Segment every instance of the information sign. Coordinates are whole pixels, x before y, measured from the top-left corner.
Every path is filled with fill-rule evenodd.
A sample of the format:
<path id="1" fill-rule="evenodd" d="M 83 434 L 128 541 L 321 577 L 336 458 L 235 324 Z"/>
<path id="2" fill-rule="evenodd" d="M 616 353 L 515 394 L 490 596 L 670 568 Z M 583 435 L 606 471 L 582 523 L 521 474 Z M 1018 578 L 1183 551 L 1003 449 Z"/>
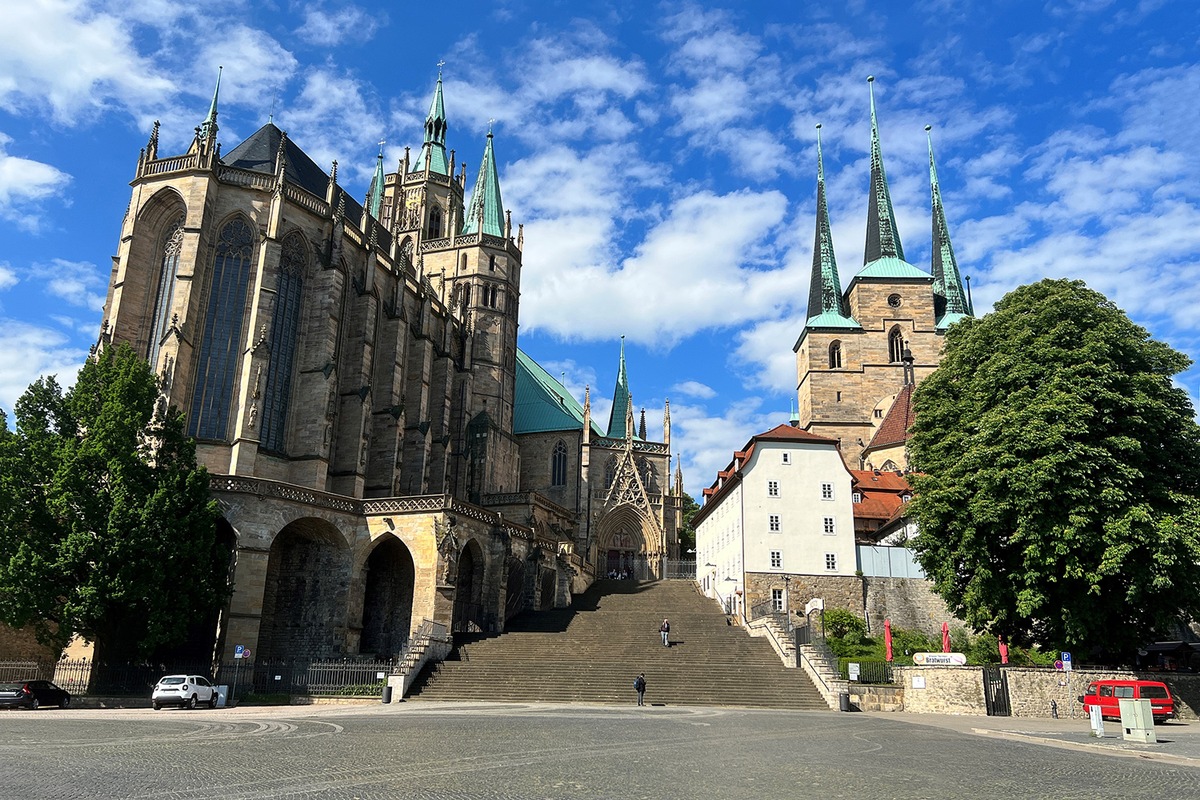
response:
<path id="1" fill-rule="evenodd" d="M 961 666 L 966 664 L 966 658 L 965 654 L 959 653 L 926 653 L 918 652 L 913 655 L 914 664 L 918 666 Z"/>

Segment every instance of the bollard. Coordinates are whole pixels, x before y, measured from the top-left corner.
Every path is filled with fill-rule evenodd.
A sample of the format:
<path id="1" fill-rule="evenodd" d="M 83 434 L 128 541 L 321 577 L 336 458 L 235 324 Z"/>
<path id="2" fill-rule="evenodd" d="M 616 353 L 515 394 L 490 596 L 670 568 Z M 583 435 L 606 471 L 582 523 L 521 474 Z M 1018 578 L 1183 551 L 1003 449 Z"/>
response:
<path id="1" fill-rule="evenodd" d="M 1051 710 L 1051 716 L 1054 720 L 1059 718 L 1057 705 L 1056 700 L 1051 700 L 1050 704 Z"/>

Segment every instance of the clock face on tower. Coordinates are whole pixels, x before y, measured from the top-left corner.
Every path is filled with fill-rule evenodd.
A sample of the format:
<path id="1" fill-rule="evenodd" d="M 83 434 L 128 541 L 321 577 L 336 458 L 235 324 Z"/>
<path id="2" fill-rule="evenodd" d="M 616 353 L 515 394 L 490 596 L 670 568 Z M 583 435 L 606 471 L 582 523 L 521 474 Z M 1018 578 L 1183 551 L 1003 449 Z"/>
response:
<path id="1" fill-rule="evenodd" d="M 901 304 L 901 298 L 899 294 L 891 294 L 887 299 L 888 305 L 894 308 L 898 308 Z"/>

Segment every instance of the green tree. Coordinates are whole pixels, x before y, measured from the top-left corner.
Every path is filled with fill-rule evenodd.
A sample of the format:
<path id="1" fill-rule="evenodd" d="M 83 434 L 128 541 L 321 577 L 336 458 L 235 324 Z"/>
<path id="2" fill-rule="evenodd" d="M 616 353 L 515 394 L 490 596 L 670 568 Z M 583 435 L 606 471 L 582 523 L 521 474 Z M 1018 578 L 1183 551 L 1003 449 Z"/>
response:
<path id="1" fill-rule="evenodd" d="M 64 394 L 52 377 L 33 383 L 15 405 L 16 431 L 0 433 L 0 550 L 7 558 L 0 558 L 0 619 L 15 626 L 34 625 L 44 643 L 61 646 L 76 632 L 97 643 L 97 655 L 147 656 L 179 642 L 187 635 L 190 621 L 213 613 L 225 597 L 224 568 L 215 543 L 216 503 L 210 496 L 207 471 L 196 465 L 194 444 L 185 434 L 181 414 L 159 409 L 157 379 L 146 362 L 127 346 L 108 348 L 84 365 L 73 388 Z"/>
<path id="2" fill-rule="evenodd" d="M 1172 376 L 1189 367 L 1190 359 L 1150 337 L 1112 303 L 1079 281 L 1047 280 L 1010 292 L 985 318 L 957 323 L 948 331 L 941 366 L 920 384 L 914 396 L 915 423 L 909 445 L 916 496 L 909 510 L 922 530 L 914 542 L 921 565 L 953 612 L 977 631 L 1003 635 L 1009 643 L 1126 653 L 1142 641 L 1167 633 L 1182 615 L 1195 617 L 1200 608 L 1199 484 L 1200 436 L 1188 396 L 1172 383 Z"/>
<path id="3" fill-rule="evenodd" d="M 681 557 L 686 557 L 689 551 L 695 551 L 695 530 L 691 520 L 700 507 L 687 492 L 682 492 L 682 516 L 681 525 L 678 531 L 678 535 Z"/>

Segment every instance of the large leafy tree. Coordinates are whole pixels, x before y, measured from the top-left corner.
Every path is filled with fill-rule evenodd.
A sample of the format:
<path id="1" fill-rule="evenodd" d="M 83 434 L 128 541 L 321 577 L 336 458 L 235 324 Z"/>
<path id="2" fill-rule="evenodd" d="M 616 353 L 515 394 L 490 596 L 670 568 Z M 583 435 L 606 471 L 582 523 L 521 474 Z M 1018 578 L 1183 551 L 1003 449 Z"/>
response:
<path id="1" fill-rule="evenodd" d="M 207 472 L 196 464 L 194 444 L 185 434 L 180 413 L 160 408 L 156 377 L 146 362 L 126 346 L 108 348 L 84 365 L 73 388 L 65 393 L 52 377 L 34 382 L 15 405 L 15 433 L 0 425 L 0 619 L 15 626 L 34 625 L 44 643 L 61 646 L 74 632 L 96 641 L 99 654 L 128 658 L 157 654 L 184 639 L 193 620 L 210 616 L 225 596 L 224 570 L 215 540 L 217 506 L 210 496 Z"/>
<path id="2" fill-rule="evenodd" d="M 1142 641 L 1169 633 L 1180 618 L 1200 613 L 1200 501 L 1200 434 L 1189 398 L 1171 379 L 1191 364 L 1186 356 L 1153 339 L 1103 296 L 1078 281 L 1048 280 L 1012 291 L 985 318 L 957 323 L 949 330 L 940 367 L 920 384 L 914 396 L 915 423 L 909 445 L 916 496 L 910 508 L 921 530 L 914 543 L 921 564 L 950 608 L 976 630 L 999 634 L 1018 644 L 1039 644 L 1095 652 L 1126 653 Z"/>
<path id="3" fill-rule="evenodd" d="M 681 556 L 686 557 L 690 550 L 694 552 L 696 535 L 692 519 L 700 507 L 689 493 L 682 492 L 682 514 L 681 525 L 677 533 L 679 542 Z"/>

